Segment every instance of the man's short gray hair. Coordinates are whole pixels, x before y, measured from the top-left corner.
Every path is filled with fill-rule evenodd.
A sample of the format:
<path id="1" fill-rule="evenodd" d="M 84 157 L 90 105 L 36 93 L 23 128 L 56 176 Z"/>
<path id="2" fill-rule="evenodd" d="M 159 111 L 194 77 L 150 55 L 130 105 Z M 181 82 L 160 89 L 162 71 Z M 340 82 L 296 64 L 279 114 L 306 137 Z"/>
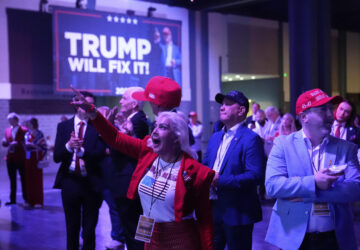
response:
<path id="1" fill-rule="evenodd" d="M 11 119 L 16 119 L 18 122 L 20 120 L 19 115 L 17 113 L 13 112 L 12 112 L 8 114 L 7 118 L 8 120 Z"/>
<path id="2" fill-rule="evenodd" d="M 142 101 L 137 100 L 132 97 L 132 94 L 135 92 L 140 91 L 144 91 L 144 88 L 136 86 L 135 87 L 131 87 L 127 88 L 125 92 L 128 92 L 130 97 L 133 101 L 137 103 L 138 109 L 139 110 L 143 110 L 144 102 Z"/>
<path id="3" fill-rule="evenodd" d="M 270 106 L 266 108 L 265 113 L 271 112 L 272 113 L 276 113 L 276 114 L 280 115 L 280 111 L 275 107 L 274 106 Z"/>

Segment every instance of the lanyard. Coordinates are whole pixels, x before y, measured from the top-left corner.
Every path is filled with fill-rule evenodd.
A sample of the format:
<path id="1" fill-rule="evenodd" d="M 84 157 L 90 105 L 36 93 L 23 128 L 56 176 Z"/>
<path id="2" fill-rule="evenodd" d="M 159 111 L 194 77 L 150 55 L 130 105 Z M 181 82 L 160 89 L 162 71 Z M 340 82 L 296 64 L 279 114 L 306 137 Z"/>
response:
<path id="1" fill-rule="evenodd" d="M 174 166 L 177 161 L 178 157 L 176 159 L 174 163 L 172 163 L 172 164 L 169 175 L 167 176 L 165 184 L 162 189 L 160 193 L 159 193 L 157 197 L 154 197 L 154 195 L 155 185 L 159 176 L 159 166 L 160 158 L 159 156 L 158 160 L 155 173 L 155 180 L 152 187 L 151 194 L 151 202 L 149 211 L 148 216 L 150 217 L 151 212 L 154 204 L 163 193 L 168 183 L 169 178 L 170 179 L 172 171 Z M 171 164 L 167 165 L 166 165 L 163 169 L 170 165 Z"/>
<path id="2" fill-rule="evenodd" d="M 319 153 L 318 160 L 317 169 L 314 162 L 314 149 L 312 146 L 311 152 L 311 156 L 310 154 L 312 167 L 313 169 L 315 174 L 316 173 L 320 170 L 320 166 L 322 158 L 321 151 L 321 146 L 319 146 L 318 155 Z"/>

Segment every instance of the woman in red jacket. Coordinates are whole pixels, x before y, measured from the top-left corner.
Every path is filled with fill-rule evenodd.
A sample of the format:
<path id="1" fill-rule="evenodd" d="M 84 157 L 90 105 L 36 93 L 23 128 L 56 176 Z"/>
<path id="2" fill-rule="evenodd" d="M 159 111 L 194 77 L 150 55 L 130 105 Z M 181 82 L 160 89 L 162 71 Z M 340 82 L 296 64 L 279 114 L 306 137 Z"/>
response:
<path id="1" fill-rule="evenodd" d="M 98 113 L 93 105 L 88 104 L 78 91 L 74 90 L 77 97 L 73 104 L 79 106 L 88 112 L 92 123 L 107 143 L 114 148 L 138 160 L 137 166 L 133 174 L 127 195 L 129 199 L 140 198 L 143 209 L 143 215 L 139 218 L 138 229 L 136 233 L 136 238 L 145 241 L 145 249 L 207 249 L 213 249 L 213 225 L 211 209 L 209 198 L 209 188 L 214 175 L 214 171 L 202 165 L 195 160 L 197 154 L 190 149 L 187 122 L 183 115 L 172 112 L 161 112 L 157 119 L 155 128 L 151 135 L 146 137 L 142 140 L 122 134 L 105 119 L 102 115 Z"/>

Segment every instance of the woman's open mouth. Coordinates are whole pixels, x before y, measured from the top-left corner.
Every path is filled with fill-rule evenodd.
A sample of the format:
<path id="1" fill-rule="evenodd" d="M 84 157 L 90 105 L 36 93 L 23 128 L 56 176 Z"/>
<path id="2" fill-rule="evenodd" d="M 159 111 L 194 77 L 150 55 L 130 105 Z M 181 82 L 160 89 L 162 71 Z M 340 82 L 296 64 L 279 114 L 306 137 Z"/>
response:
<path id="1" fill-rule="evenodd" d="M 159 146 L 160 142 L 161 142 L 160 139 L 156 138 L 152 138 L 153 145 L 155 146 Z"/>

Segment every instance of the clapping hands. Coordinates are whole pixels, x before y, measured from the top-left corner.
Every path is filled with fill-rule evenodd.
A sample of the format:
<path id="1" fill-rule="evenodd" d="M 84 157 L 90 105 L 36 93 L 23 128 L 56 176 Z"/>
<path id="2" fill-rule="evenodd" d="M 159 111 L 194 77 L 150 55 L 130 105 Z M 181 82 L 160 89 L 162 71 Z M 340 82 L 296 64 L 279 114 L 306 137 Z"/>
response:
<path id="1" fill-rule="evenodd" d="M 71 134 L 70 140 L 68 142 L 68 146 L 74 151 L 79 151 L 81 148 L 83 144 L 83 139 L 78 139 L 80 138 L 76 137 L 74 132 L 74 130 Z"/>

